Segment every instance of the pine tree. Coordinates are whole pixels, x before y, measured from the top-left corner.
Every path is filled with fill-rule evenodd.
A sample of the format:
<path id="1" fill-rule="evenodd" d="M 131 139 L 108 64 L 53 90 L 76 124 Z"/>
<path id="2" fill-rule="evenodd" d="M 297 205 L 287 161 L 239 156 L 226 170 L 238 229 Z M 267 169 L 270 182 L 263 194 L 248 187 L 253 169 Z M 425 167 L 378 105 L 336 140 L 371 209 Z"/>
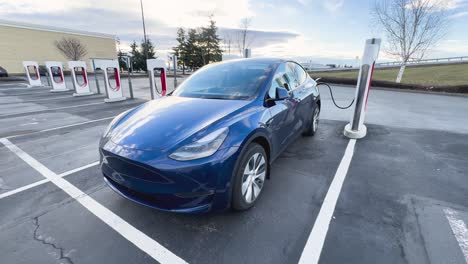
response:
<path id="1" fill-rule="evenodd" d="M 210 25 L 206 28 L 202 28 L 202 36 L 201 36 L 205 53 L 205 59 L 204 60 L 206 64 L 213 62 L 221 61 L 222 57 L 222 51 L 219 44 L 221 40 L 217 34 L 217 30 L 216 22 L 214 21 L 211 15 L 209 21 Z"/>
<path id="2" fill-rule="evenodd" d="M 183 74 L 185 74 L 185 65 L 187 65 L 187 58 L 186 53 L 187 55 L 187 51 L 186 44 L 187 38 L 185 30 L 181 27 L 182 28 L 179 28 L 177 32 L 177 36 L 176 41 L 177 39 L 178 44 L 177 46 L 173 48 L 174 53 L 178 58 L 178 63 L 183 65 L 182 66 L 183 70 Z"/>
<path id="3" fill-rule="evenodd" d="M 138 71 L 142 70 L 141 69 L 140 67 L 141 63 L 140 63 L 142 56 L 135 41 L 132 41 L 134 42 L 130 45 L 131 49 L 130 54 L 131 52 L 132 58 L 132 62 L 133 70 Z"/>

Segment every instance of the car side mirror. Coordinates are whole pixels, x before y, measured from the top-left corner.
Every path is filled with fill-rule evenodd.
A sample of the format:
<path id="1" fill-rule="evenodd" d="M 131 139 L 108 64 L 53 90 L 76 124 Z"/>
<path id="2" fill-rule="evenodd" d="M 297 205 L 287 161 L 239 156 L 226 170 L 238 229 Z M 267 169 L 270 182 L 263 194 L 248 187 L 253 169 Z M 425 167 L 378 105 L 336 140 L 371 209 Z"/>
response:
<path id="1" fill-rule="evenodd" d="M 282 87 L 277 87 L 275 93 L 275 101 L 278 100 L 283 100 L 289 98 L 289 94 L 288 90 Z"/>

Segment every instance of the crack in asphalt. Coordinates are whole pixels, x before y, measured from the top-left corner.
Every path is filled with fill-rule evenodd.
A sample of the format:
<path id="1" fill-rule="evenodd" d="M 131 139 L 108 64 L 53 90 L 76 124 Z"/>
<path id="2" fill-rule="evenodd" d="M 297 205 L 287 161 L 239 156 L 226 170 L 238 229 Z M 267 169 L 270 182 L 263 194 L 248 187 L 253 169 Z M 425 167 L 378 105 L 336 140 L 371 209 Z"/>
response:
<path id="1" fill-rule="evenodd" d="M 67 256 L 65 256 L 64 252 L 64 248 L 60 247 L 55 244 L 44 239 L 37 233 L 40 226 L 39 221 L 39 216 L 35 217 L 34 216 L 34 221 L 35 229 L 33 233 L 33 239 L 45 245 L 50 246 L 54 249 L 59 251 L 60 254 L 58 259 L 59 261 L 64 260 L 68 262 L 66 263 L 73 264 L 74 264 L 72 260 Z"/>

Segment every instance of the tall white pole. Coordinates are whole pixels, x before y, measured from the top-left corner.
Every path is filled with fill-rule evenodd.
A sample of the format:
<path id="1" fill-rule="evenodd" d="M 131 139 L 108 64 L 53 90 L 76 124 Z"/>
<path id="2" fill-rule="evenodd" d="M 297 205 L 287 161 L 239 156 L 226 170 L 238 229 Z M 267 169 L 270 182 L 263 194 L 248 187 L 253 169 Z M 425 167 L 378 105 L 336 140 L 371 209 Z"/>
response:
<path id="1" fill-rule="evenodd" d="M 350 123 L 345 126 L 343 134 L 349 138 L 359 139 L 365 137 L 367 133 L 367 129 L 364 123 L 367 101 L 373 73 L 376 59 L 377 60 L 380 48 L 381 40 L 373 38 L 366 41 L 357 83 L 354 108 Z"/>

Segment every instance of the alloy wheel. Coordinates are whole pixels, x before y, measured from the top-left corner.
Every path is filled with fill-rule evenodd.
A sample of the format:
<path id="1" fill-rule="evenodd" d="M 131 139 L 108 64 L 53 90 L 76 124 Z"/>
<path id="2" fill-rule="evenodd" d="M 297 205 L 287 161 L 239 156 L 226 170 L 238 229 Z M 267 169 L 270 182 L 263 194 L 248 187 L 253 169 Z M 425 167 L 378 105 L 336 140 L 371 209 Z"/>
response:
<path id="1" fill-rule="evenodd" d="M 262 153 L 254 153 L 250 158 L 245 167 L 243 175 L 242 188 L 242 194 L 246 202 L 250 204 L 254 202 L 259 195 L 263 187 L 264 182 L 266 174 L 266 160 Z"/>

